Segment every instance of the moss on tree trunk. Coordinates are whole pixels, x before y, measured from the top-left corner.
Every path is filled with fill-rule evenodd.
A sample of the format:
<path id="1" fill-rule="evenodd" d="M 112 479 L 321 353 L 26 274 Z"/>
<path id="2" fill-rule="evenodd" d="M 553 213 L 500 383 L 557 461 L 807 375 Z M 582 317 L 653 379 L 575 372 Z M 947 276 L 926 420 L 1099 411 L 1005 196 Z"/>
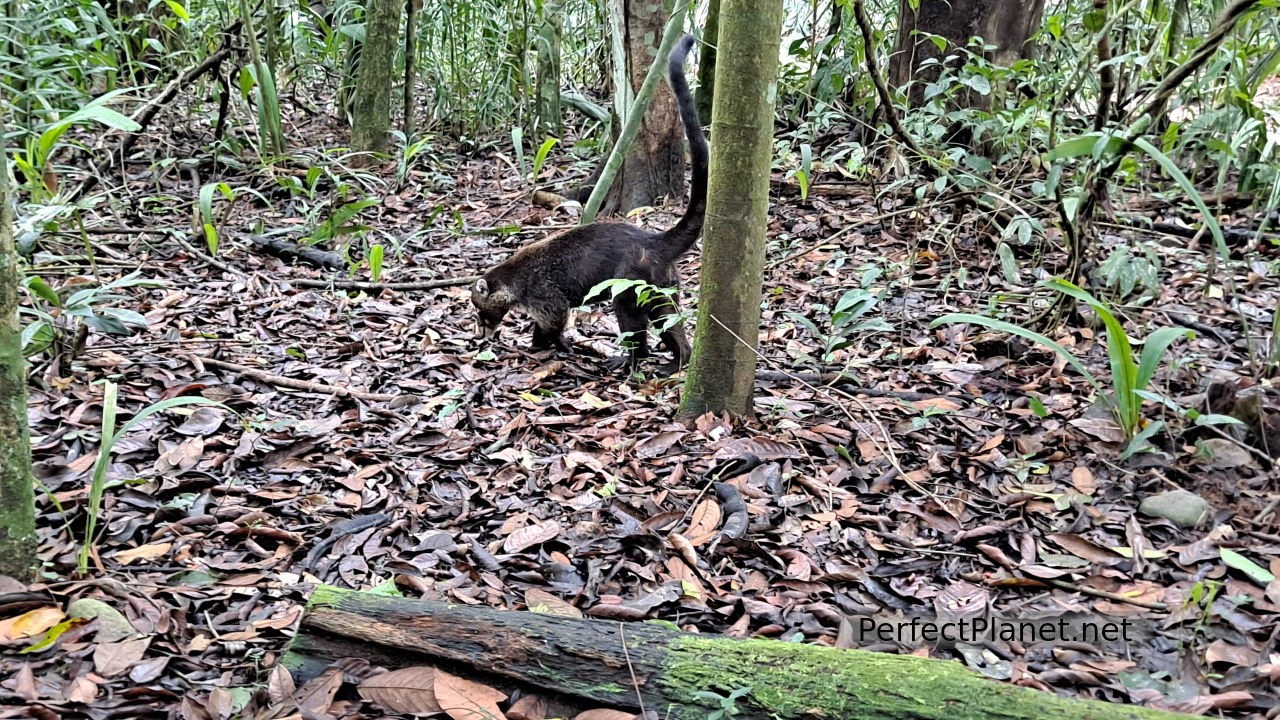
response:
<path id="1" fill-rule="evenodd" d="M 955 662 L 759 639 L 740 639 L 684 633 L 655 624 L 573 619 L 526 612 L 513 612 L 320 587 L 313 594 L 305 618 L 283 662 L 300 686 L 343 658 L 358 657 L 388 668 L 433 665 L 472 675 L 505 691 L 528 687 L 581 708 L 607 706 L 635 713 L 642 704 L 673 720 L 701 720 L 721 706 L 708 692 L 724 697 L 749 687 L 735 702 L 737 720 L 979 720 L 992 717 L 1013 720 L 1171 720 L 1188 717 L 1140 707 L 1072 699 L 990 680 Z"/>
<path id="2" fill-rule="evenodd" d="M 386 149 L 391 125 L 390 107 L 395 55 L 399 42 L 399 32 L 403 0 L 366 0 L 365 17 L 365 37 L 361 47 L 352 112 L 352 148 L 361 152 L 379 152 Z"/>
<path id="3" fill-rule="evenodd" d="M 17 312 L 19 275 L 17 254 L 12 230 L 11 191 L 8 167 L 0 167 L 0 573 L 27 582 L 35 580 L 38 565 L 34 510 L 33 480 L 31 472 L 30 445 L 27 423 L 26 365 L 21 340 L 21 328 Z M 7 118 L 0 116 L 0 131 L 7 125 Z"/>
<path id="4" fill-rule="evenodd" d="M 539 26 L 535 36 L 536 48 L 536 67 L 537 77 L 536 114 L 539 134 L 558 137 L 562 134 L 561 117 L 561 38 L 563 22 L 561 0 L 542 0 L 540 10 L 541 14 Z"/>
<path id="5" fill-rule="evenodd" d="M 704 121 L 712 117 L 716 60 L 716 50 L 718 43 L 718 31 L 721 0 L 710 0 L 707 17 L 702 36 L 702 44 L 699 57 L 698 79 L 699 83 L 695 99 L 695 105 L 700 116 Z"/>
<path id="6" fill-rule="evenodd" d="M 782 7 L 776 0 L 722 0 L 712 121 L 707 211 L 703 245 L 699 303 L 693 352 L 678 415 L 687 419 L 708 412 L 728 411 L 740 415 L 752 414 L 769 191 Z"/>

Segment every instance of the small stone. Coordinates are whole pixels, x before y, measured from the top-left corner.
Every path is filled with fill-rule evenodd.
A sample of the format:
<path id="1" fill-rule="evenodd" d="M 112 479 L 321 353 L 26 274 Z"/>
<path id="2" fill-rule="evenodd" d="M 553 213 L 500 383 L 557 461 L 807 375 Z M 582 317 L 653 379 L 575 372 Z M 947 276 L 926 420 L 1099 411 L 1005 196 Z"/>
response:
<path id="1" fill-rule="evenodd" d="M 113 642 L 136 636 L 138 633 L 125 616 L 113 607 L 99 600 L 91 598 L 82 598 L 71 603 L 67 609 L 67 613 L 70 617 L 88 619 L 97 618 L 99 622 L 97 634 L 97 640 L 104 642 Z"/>
<path id="2" fill-rule="evenodd" d="M 1211 509 L 1210 504 L 1198 495 L 1184 490 L 1175 490 L 1147 497 L 1137 508 L 1140 513 L 1151 516 L 1166 519 L 1183 528 L 1193 528 L 1208 517 Z"/>
<path id="3" fill-rule="evenodd" d="M 1253 456 L 1238 444 L 1223 438 L 1211 438 L 1203 441 L 1202 446 L 1210 456 L 1206 466 L 1215 469 L 1230 469 L 1254 465 Z"/>

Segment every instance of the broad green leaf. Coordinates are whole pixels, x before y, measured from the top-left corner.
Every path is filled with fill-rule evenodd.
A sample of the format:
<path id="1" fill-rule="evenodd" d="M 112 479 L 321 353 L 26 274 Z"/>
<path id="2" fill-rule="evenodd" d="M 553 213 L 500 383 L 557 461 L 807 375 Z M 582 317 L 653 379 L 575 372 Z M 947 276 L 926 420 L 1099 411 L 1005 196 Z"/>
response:
<path id="1" fill-rule="evenodd" d="M 558 138 L 550 137 L 543 141 L 536 153 L 533 168 L 533 180 L 536 184 L 537 179 L 540 174 L 546 158 L 550 151 L 558 142 Z"/>
<path id="2" fill-rule="evenodd" d="M 1102 386 L 1087 368 L 1068 350 L 1048 337 L 1036 332 L 1001 320 L 979 315 L 963 313 L 954 313 L 939 317 L 930 323 L 930 328 L 943 324 L 963 323 L 979 325 L 990 329 L 1009 333 L 1026 339 L 1041 345 L 1055 352 L 1082 375 L 1096 391 L 1102 392 Z"/>
<path id="3" fill-rule="evenodd" d="M 1195 333 L 1185 328 L 1177 327 L 1167 327 L 1156 330 L 1147 338 L 1142 351 L 1136 378 L 1136 388 L 1145 389 L 1154 375 L 1156 369 L 1167 349 L 1175 340 L 1182 338 L 1193 338 Z"/>
<path id="4" fill-rule="evenodd" d="M 55 290 L 46 283 L 42 278 L 33 276 L 27 279 L 26 284 L 27 288 L 33 293 L 50 304 L 55 307 L 62 307 L 62 301 Z"/>
<path id="5" fill-rule="evenodd" d="M 369 255 L 370 268 L 373 281 L 376 282 L 380 280 L 383 263 L 384 247 L 380 244 L 375 244 L 370 248 Z"/>
<path id="6" fill-rule="evenodd" d="M 1092 156 L 1097 147 L 1100 138 L 1106 137 L 1106 151 L 1110 153 L 1118 152 L 1122 145 L 1122 141 L 1118 138 L 1100 133 L 1089 133 L 1062 142 L 1047 153 L 1046 158 L 1049 162 L 1054 162 L 1062 159 L 1086 156 Z"/>
<path id="7" fill-rule="evenodd" d="M 1272 573 L 1248 558 L 1228 548 L 1220 548 L 1220 557 L 1227 566 L 1243 572 L 1260 585 L 1266 586 L 1277 578 Z"/>

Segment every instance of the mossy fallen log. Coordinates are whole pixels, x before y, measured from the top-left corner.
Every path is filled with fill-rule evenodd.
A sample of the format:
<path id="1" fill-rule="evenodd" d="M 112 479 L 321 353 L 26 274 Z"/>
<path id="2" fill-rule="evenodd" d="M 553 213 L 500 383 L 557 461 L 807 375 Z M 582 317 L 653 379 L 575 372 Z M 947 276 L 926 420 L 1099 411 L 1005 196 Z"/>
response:
<path id="1" fill-rule="evenodd" d="M 391 668 L 430 664 L 496 677 L 582 704 L 639 712 L 640 702 L 663 718 L 700 720 L 721 707 L 705 691 L 724 697 L 744 688 L 751 689 L 737 700 L 737 718 L 744 720 L 792 719 L 801 720 L 1027 719 L 1042 720 L 1167 720 L 1190 717 L 1150 708 L 1070 698 L 992 681 L 955 662 L 759 639 L 740 639 L 684 633 L 658 624 L 567 618 L 362 593 L 321 586 L 313 594 L 300 629 L 284 662 L 301 684 L 332 662 L 354 656 Z"/>

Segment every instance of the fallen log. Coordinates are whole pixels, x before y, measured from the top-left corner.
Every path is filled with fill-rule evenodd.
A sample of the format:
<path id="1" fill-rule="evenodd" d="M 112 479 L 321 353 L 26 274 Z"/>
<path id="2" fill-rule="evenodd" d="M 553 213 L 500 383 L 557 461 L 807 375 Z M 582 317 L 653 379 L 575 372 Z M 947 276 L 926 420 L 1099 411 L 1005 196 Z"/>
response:
<path id="1" fill-rule="evenodd" d="M 990 718 L 1052 720 L 1157 720 L 1189 717 L 1151 708 L 1068 698 L 988 680 L 955 662 L 757 639 L 738 639 L 685 633 L 654 624 L 570 618 L 361 593 L 323 586 L 315 590 L 300 628 L 283 662 L 300 685 L 317 676 L 330 664 L 355 656 L 392 669 L 428 665 L 504 679 L 563 700 L 639 713 L 642 706 L 664 718 L 702 719 L 723 707 L 709 692 L 724 698 L 748 688 L 737 700 L 735 718 L 742 720 L 792 719 L 801 720 L 884 720 Z"/>

